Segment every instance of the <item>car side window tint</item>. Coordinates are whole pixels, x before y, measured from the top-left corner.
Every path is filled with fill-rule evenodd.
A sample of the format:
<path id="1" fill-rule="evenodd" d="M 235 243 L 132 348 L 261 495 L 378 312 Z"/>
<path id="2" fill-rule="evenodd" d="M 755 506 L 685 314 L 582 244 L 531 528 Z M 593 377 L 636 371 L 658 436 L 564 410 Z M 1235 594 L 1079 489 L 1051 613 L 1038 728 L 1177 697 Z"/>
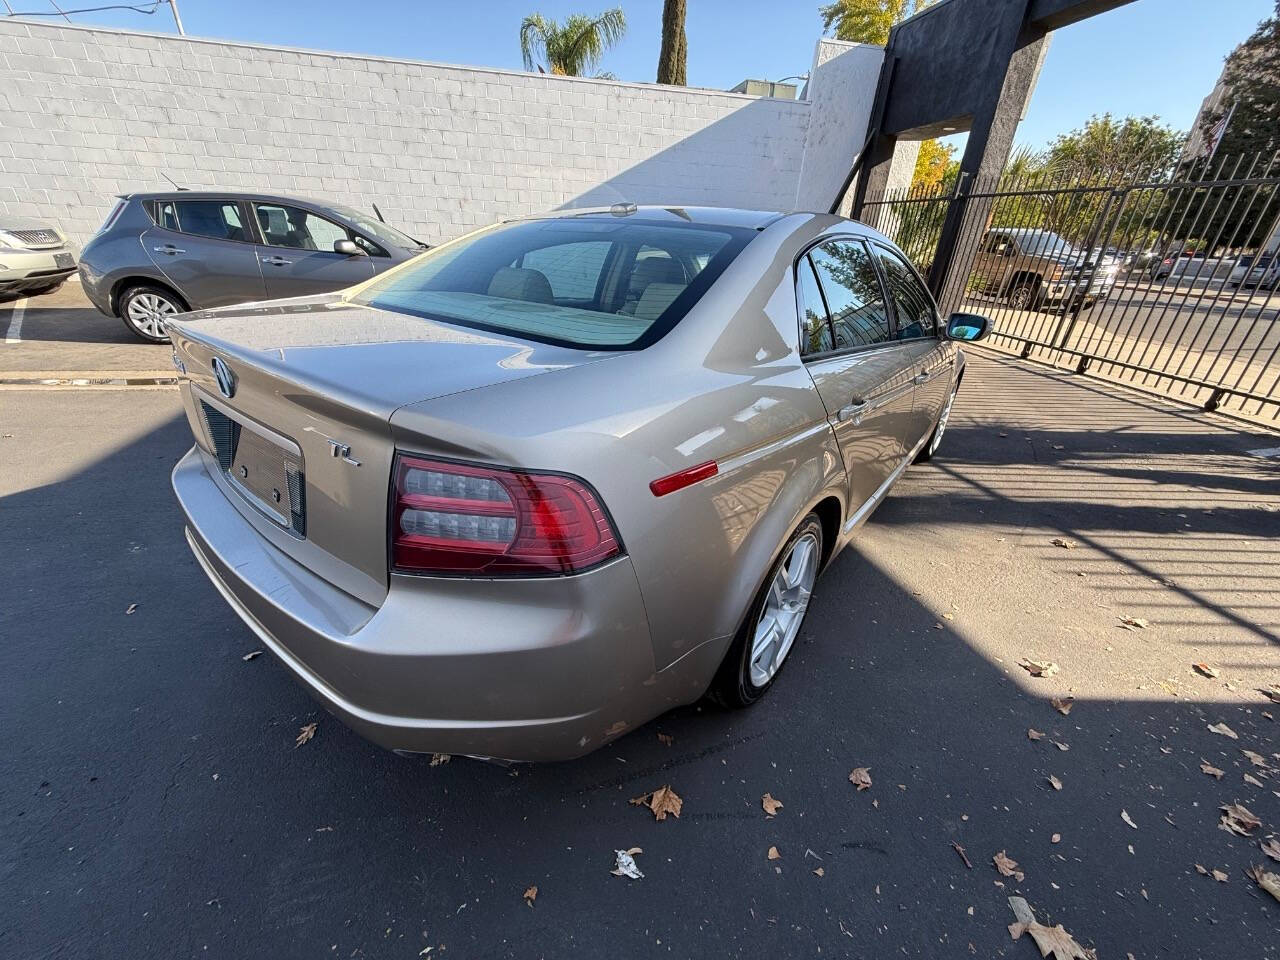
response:
<path id="1" fill-rule="evenodd" d="M 522 269 L 538 271 L 547 279 L 555 302 L 594 303 L 599 278 L 612 244 L 607 240 L 566 243 L 543 247 L 526 252 L 518 266 Z"/>
<path id="2" fill-rule="evenodd" d="M 855 239 L 824 242 L 810 253 L 829 310 L 835 350 L 887 342 L 891 339 L 889 316 L 874 265 L 864 245 Z"/>
<path id="3" fill-rule="evenodd" d="M 188 235 L 219 239 L 244 241 L 247 237 L 241 220 L 238 203 L 232 201 L 160 201 L 157 206 L 159 224 L 167 229 L 176 230 Z"/>
<path id="4" fill-rule="evenodd" d="M 937 330 L 937 313 L 933 298 L 903 258 L 894 252 L 877 245 L 875 249 L 881 263 L 890 297 L 893 301 L 897 318 L 896 340 L 904 340 L 935 337 Z"/>
<path id="5" fill-rule="evenodd" d="M 797 281 L 800 293 L 802 342 L 801 349 L 803 354 L 822 353 L 833 349 L 833 340 L 827 313 L 813 267 L 808 256 L 804 256 L 797 264 Z"/>
<path id="6" fill-rule="evenodd" d="M 255 212 L 264 241 L 267 245 L 294 249 L 333 252 L 335 241 L 351 238 L 347 229 L 313 213 L 296 207 L 273 204 L 258 203 L 254 205 Z"/>

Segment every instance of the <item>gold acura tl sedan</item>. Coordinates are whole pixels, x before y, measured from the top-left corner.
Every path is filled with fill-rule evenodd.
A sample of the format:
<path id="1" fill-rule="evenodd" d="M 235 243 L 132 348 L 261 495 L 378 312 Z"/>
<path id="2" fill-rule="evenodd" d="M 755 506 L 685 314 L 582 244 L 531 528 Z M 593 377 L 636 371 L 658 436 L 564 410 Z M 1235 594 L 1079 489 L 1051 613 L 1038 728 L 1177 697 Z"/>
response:
<path id="1" fill-rule="evenodd" d="M 901 252 L 875 230 L 833 215 L 625 205 L 502 223 L 440 246 L 365 284 L 333 294 L 195 312 L 167 321 L 195 445 L 172 472 L 192 551 L 224 599 L 325 707 L 367 738 L 394 750 L 517 760 L 564 759 L 587 753 L 673 707 L 710 694 L 728 706 L 751 705 L 771 687 L 797 639 L 817 577 L 913 461 L 930 458 L 938 448 L 965 364 L 953 341 L 982 339 L 988 320 L 958 313 L 942 328 L 930 294 Z"/>

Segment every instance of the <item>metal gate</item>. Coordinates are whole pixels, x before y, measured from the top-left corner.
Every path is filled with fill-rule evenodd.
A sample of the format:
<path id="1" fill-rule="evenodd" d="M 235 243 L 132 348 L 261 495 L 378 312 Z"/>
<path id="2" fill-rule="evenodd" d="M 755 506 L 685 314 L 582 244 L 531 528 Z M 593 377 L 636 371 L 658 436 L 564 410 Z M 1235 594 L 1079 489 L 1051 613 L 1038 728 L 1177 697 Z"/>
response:
<path id="1" fill-rule="evenodd" d="M 1090 182 L 1042 173 L 962 181 L 954 185 L 894 192 L 863 205 L 862 218 L 897 242 L 929 276 L 944 310 L 983 313 L 994 321 L 993 347 L 1116 380 L 1214 409 L 1221 408 L 1266 421 L 1280 420 L 1280 181 L 1276 155 L 1221 159 L 1159 181 Z M 948 221 L 955 239 L 947 262 L 933 263 Z"/>

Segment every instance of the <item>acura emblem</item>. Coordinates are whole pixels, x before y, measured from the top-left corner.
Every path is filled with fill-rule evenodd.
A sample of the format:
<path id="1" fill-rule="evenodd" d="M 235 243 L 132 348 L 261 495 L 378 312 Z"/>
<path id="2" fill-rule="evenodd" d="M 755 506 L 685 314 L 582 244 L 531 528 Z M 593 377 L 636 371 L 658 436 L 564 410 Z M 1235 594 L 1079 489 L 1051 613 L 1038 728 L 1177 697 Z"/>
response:
<path id="1" fill-rule="evenodd" d="M 215 357 L 212 362 L 212 366 L 219 389 L 222 395 L 229 399 L 233 397 L 236 389 L 236 377 L 228 365 L 220 358 Z"/>

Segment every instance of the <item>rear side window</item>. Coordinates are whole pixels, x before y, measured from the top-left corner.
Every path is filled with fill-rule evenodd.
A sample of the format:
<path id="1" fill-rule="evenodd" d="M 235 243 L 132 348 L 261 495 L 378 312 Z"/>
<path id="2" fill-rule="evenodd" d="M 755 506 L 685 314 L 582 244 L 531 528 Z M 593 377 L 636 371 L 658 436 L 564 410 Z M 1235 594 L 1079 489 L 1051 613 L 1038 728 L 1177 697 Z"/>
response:
<path id="1" fill-rule="evenodd" d="M 161 227 L 191 235 L 217 239 L 242 241 L 248 239 L 241 218 L 239 205 L 233 201 L 179 201 L 158 201 L 156 207 L 156 221 Z"/>
<path id="2" fill-rule="evenodd" d="M 914 272 L 900 256 L 886 248 L 877 245 L 875 249 L 881 263 L 890 297 L 893 301 L 897 319 L 897 339 L 902 340 L 934 337 L 937 330 L 937 316 L 933 299 Z"/>
<path id="3" fill-rule="evenodd" d="M 884 301 L 875 267 L 863 242 L 852 240 L 838 240 L 821 244 L 810 253 L 829 311 L 835 349 L 873 345 L 891 340 L 888 310 Z"/>
<path id="4" fill-rule="evenodd" d="M 644 347 L 662 336 L 684 316 L 756 232 L 745 228 L 663 223 L 625 218 L 570 217 L 513 223 L 480 232 L 434 250 L 362 288 L 352 301 L 385 309 L 546 342 L 584 348 L 629 349 Z"/>
<path id="5" fill-rule="evenodd" d="M 802 353 L 809 354 L 828 352 L 833 348 L 833 341 L 827 312 L 813 268 L 808 256 L 804 256 L 797 265 L 798 281 L 802 314 Z"/>

